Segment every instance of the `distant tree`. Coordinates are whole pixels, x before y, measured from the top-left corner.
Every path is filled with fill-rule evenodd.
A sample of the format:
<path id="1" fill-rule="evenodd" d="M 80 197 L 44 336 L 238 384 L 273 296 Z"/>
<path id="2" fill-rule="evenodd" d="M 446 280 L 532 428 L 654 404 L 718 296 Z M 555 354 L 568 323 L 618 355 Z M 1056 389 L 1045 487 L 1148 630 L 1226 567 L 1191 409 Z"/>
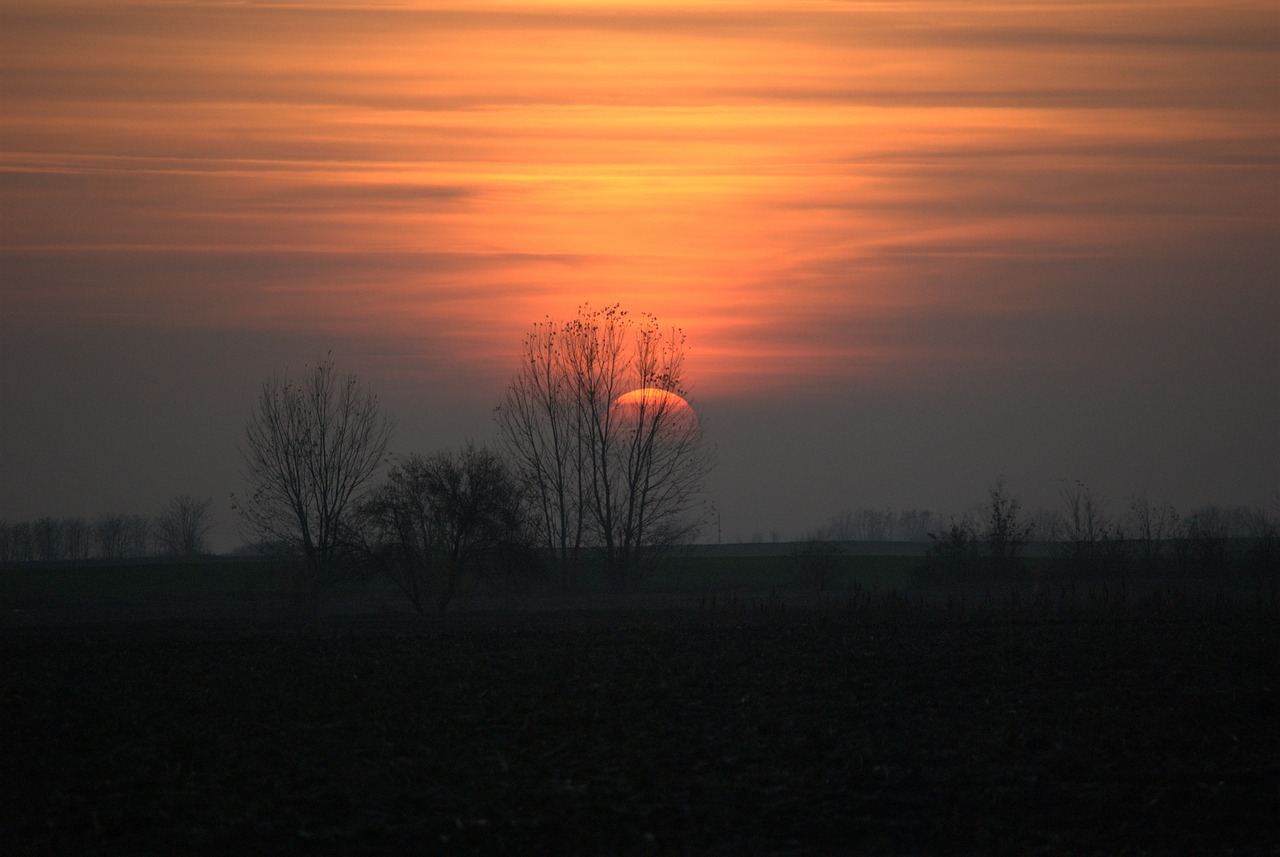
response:
<path id="1" fill-rule="evenodd" d="M 128 541 L 127 556 L 135 558 L 154 556 L 156 552 L 153 522 L 150 517 L 138 514 L 127 515 L 127 537 Z"/>
<path id="2" fill-rule="evenodd" d="M 414 455 L 392 468 L 385 481 L 362 506 L 361 519 L 367 552 L 410 600 L 418 612 L 425 612 L 426 599 L 434 592 L 437 607 L 443 611 L 457 594 L 460 582 L 487 565 L 516 561 L 528 551 L 529 539 L 521 488 L 503 460 L 491 451 L 468 444 L 457 456 L 445 452 L 425 458 Z"/>
<path id="3" fill-rule="evenodd" d="M 988 501 L 985 508 L 984 529 L 981 535 L 989 558 L 996 567 L 1008 567 L 1016 564 L 1018 556 L 1033 532 L 1033 525 L 1021 518 L 1021 502 L 1009 493 L 1002 476 L 988 491 Z"/>
<path id="4" fill-rule="evenodd" d="M 929 569 L 944 576 L 973 574 L 979 569 L 981 561 L 980 541 L 976 525 L 969 515 L 950 518 L 946 528 L 929 534 L 931 544 L 927 552 Z"/>
<path id="5" fill-rule="evenodd" d="M 1000 575 L 1016 570 L 1020 564 L 1019 555 L 1033 532 L 1034 525 L 1022 517 L 1020 501 L 1009 493 L 1002 476 L 989 489 L 986 503 L 979 507 L 977 515 L 969 514 L 951 518 L 946 529 L 928 534 L 932 544 L 927 552 L 928 559 L 927 570 L 945 574 L 990 572 Z"/>
<path id="6" fill-rule="evenodd" d="M 200 501 L 186 493 L 173 498 L 155 522 L 155 536 L 162 553 L 178 557 L 194 557 L 206 553 L 206 538 L 212 527 L 209 514 L 213 502 L 211 497 Z"/>
<path id="7" fill-rule="evenodd" d="M 16 562 L 28 562 L 34 558 L 34 553 L 30 521 L 18 521 L 10 525 L 9 538 L 10 542 L 9 555 L 10 560 Z"/>
<path id="8" fill-rule="evenodd" d="M 1254 571 L 1270 575 L 1274 579 L 1280 575 L 1280 497 L 1272 509 L 1258 508 L 1247 510 L 1242 521 L 1243 534 L 1249 541 L 1246 559 Z"/>
<path id="9" fill-rule="evenodd" d="M 899 513 L 894 538 L 899 541 L 920 542 L 928 540 L 928 536 L 938 517 L 928 509 L 908 509 Z"/>
<path id="10" fill-rule="evenodd" d="M 64 553 L 62 521 L 51 517 L 44 517 L 37 520 L 32 527 L 32 534 L 35 557 L 36 561 L 51 562 L 64 559 Z"/>
<path id="11" fill-rule="evenodd" d="M 1231 535 L 1229 518 L 1223 509 L 1215 504 L 1209 504 L 1198 509 L 1180 520 L 1173 539 L 1174 553 L 1178 565 L 1183 573 L 1192 575 L 1221 573 L 1227 566 L 1229 541 Z"/>
<path id="12" fill-rule="evenodd" d="M 1108 515 L 1104 502 L 1084 483 L 1078 480 L 1063 485 L 1059 491 L 1063 509 L 1055 521 L 1056 532 L 1052 534 L 1058 556 L 1074 570 L 1096 573 L 1120 571 L 1125 559 L 1125 537 L 1122 527 Z"/>
<path id="13" fill-rule="evenodd" d="M 823 538 L 844 541 L 876 541 L 892 539 L 896 521 L 896 515 L 889 509 L 864 508 L 855 511 L 850 510 L 831 519 L 821 532 Z"/>
<path id="14" fill-rule="evenodd" d="M 1052 542 L 1061 538 L 1063 530 L 1061 514 L 1057 511 L 1040 505 L 1026 512 L 1026 522 L 1031 526 L 1036 539 Z"/>
<path id="15" fill-rule="evenodd" d="M 136 514 L 118 513 L 107 513 L 97 516 L 90 527 L 97 554 L 101 558 L 114 560 L 150 556 L 154 554 L 154 547 L 152 543 L 152 522 L 148 517 Z"/>
<path id="16" fill-rule="evenodd" d="M 70 517 L 62 520 L 62 531 L 65 557 L 72 560 L 83 560 L 89 557 L 92 547 L 92 541 L 90 528 L 84 517 Z"/>
<path id="17" fill-rule="evenodd" d="M 615 305 L 598 311 L 584 306 L 570 322 L 538 324 L 526 339 L 521 362 L 496 413 L 501 443 L 530 491 L 538 516 L 540 540 L 557 559 L 571 568 L 587 545 L 598 546 L 612 570 L 623 580 L 654 552 L 692 537 L 701 522 L 699 496 L 712 462 L 696 420 L 681 403 L 686 392 L 683 368 L 685 341 L 679 330 L 662 330 L 652 316 L 632 317 Z M 617 407 L 623 395 L 644 390 L 626 409 Z"/>
<path id="18" fill-rule="evenodd" d="M 891 509 L 864 508 L 856 510 L 849 510 L 834 516 L 810 534 L 810 538 L 821 540 L 848 541 L 912 541 L 921 542 L 929 540 L 930 534 L 940 522 L 935 514 L 926 509 L 908 509 L 896 513 Z"/>
<path id="19" fill-rule="evenodd" d="M 354 374 L 340 378 L 331 358 L 305 370 L 298 382 L 284 375 L 265 381 L 248 423 L 241 451 L 245 477 L 250 487 L 249 496 L 236 504 L 248 536 L 261 545 L 283 545 L 304 557 L 306 576 L 301 586 L 314 589 L 324 578 L 343 543 L 348 519 L 385 458 L 392 425 L 382 414 L 376 397 L 362 387 Z"/>
<path id="20" fill-rule="evenodd" d="M 92 533 L 97 555 L 101 558 L 111 560 L 128 558 L 134 545 L 132 521 L 129 515 L 122 513 L 104 513 L 96 517 L 92 524 Z"/>
<path id="21" fill-rule="evenodd" d="M 1152 503 L 1144 493 L 1133 498 L 1129 506 L 1128 527 L 1138 545 L 1139 555 L 1144 569 L 1148 572 L 1154 572 L 1162 562 L 1165 542 L 1173 536 L 1179 526 L 1179 517 L 1173 505 Z"/>

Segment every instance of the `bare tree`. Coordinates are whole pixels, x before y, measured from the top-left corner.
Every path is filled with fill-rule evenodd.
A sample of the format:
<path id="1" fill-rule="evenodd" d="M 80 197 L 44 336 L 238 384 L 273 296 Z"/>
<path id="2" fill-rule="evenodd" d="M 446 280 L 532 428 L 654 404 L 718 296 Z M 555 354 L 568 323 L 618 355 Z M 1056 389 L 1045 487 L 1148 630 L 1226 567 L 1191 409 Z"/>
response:
<path id="1" fill-rule="evenodd" d="M 297 552 L 305 559 L 306 586 L 314 588 L 324 576 L 342 543 L 349 515 L 384 460 L 391 433 L 391 422 L 381 414 L 376 396 L 362 388 L 354 374 L 340 378 L 331 358 L 305 370 L 298 382 L 285 375 L 272 378 L 265 382 L 247 425 L 241 454 L 250 492 L 245 500 L 236 504 L 248 536 L 262 546 L 282 547 Z"/>
<path id="2" fill-rule="evenodd" d="M 588 438 L 583 430 L 585 418 L 577 396 L 560 326 L 551 320 L 536 324 L 525 339 L 520 367 L 516 372 L 496 413 L 501 443 L 525 485 L 536 512 L 539 539 L 568 578 L 580 564 L 587 533 Z"/>
<path id="3" fill-rule="evenodd" d="M 650 552 L 691 539 L 702 523 L 696 504 L 711 465 L 710 452 L 703 446 L 701 428 L 683 396 L 687 393 L 683 381 L 684 336 L 678 331 L 661 331 L 652 316 L 647 316 L 636 325 L 629 373 L 622 373 L 623 387 L 635 384 L 634 391 L 611 394 L 607 408 L 590 423 L 597 430 L 596 457 L 600 478 L 592 481 L 598 524 L 611 565 L 624 572 L 642 562 Z M 603 404 L 603 397 L 587 401 Z"/>
<path id="4" fill-rule="evenodd" d="M 1247 549 L 1247 558 L 1254 569 L 1268 574 L 1274 577 L 1280 569 L 1280 497 L 1272 509 L 1258 508 L 1243 510 L 1244 519 L 1241 523 L 1243 535 L 1251 542 Z"/>
<path id="5" fill-rule="evenodd" d="M 1055 543 L 1055 553 L 1075 570 L 1092 572 L 1119 571 L 1125 561 L 1125 539 L 1123 528 L 1107 513 L 1104 501 L 1082 482 L 1077 480 L 1071 483 L 1064 483 L 1060 490 L 1063 511 L 1055 518 L 1052 536 Z"/>
<path id="6" fill-rule="evenodd" d="M 115 560 L 148 556 L 154 553 L 151 541 L 152 528 L 150 519 L 143 515 L 122 513 L 106 513 L 96 517 L 91 526 L 93 540 L 97 548 L 97 555 L 102 558 Z"/>
<path id="7" fill-rule="evenodd" d="M 987 555 L 995 568 L 1004 570 L 1017 565 L 1018 554 L 1029 539 L 1033 531 L 1033 525 L 1021 518 L 1021 502 L 1008 492 L 1003 477 L 999 477 L 994 485 L 989 488 L 984 518 L 984 528 L 981 536 L 986 548 Z"/>
<path id="8" fill-rule="evenodd" d="M 212 526 L 209 516 L 213 498 L 198 500 L 186 493 L 173 498 L 165 509 L 157 518 L 155 524 L 155 536 L 161 551 L 166 554 L 179 557 L 194 557 L 206 553 L 206 538 Z"/>
<path id="9" fill-rule="evenodd" d="M 63 520 L 62 527 L 65 553 L 68 559 L 77 560 L 83 560 L 89 557 L 91 549 L 91 531 L 89 525 L 83 517 L 71 517 Z"/>
<path id="10" fill-rule="evenodd" d="M 683 367 L 685 340 L 679 330 L 662 330 L 652 316 L 631 317 L 617 306 L 596 310 L 583 306 L 576 317 L 562 324 L 549 321 L 536 327 L 526 340 L 521 363 L 496 414 L 502 443 L 534 497 L 543 545 L 570 568 L 588 544 L 600 548 L 610 568 L 624 577 L 653 551 L 690 537 L 699 524 L 698 498 L 712 462 L 699 427 L 687 405 Z"/>
<path id="11" fill-rule="evenodd" d="M 156 552 L 153 537 L 153 523 L 150 517 L 138 514 L 127 515 L 128 548 L 126 553 L 131 557 L 141 557 L 154 556 Z"/>
<path id="12" fill-rule="evenodd" d="M 928 509 L 908 509 L 899 513 L 894 538 L 899 541 L 918 542 L 928 541 L 929 533 L 937 519 L 936 515 Z"/>
<path id="13" fill-rule="evenodd" d="M 1144 493 L 1131 501 L 1129 513 L 1129 526 L 1140 547 L 1143 567 L 1148 572 L 1154 571 L 1161 562 L 1165 540 L 1171 539 L 1179 527 L 1179 517 L 1174 507 L 1169 504 L 1158 504 L 1151 502 Z"/>
<path id="14" fill-rule="evenodd" d="M 28 521 L 19 521 L 11 524 L 9 530 L 9 560 L 17 562 L 27 562 L 33 560 L 34 554 L 32 541 L 31 526 Z"/>
<path id="15" fill-rule="evenodd" d="M 123 559 L 129 556 L 132 545 L 130 516 L 122 513 L 104 513 L 95 518 L 92 525 L 93 539 L 97 549 L 97 555 L 104 559 Z"/>
<path id="16" fill-rule="evenodd" d="M 1227 565 L 1231 532 L 1229 516 L 1218 504 L 1208 504 L 1183 517 L 1177 525 L 1173 541 L 1174 553 L 1182 572 L 1190 574 L 1216 574 L 1225 569 Z"/>
<path id="17" fill-rule="evenodd" d="M 50 517 L 44 517 L 35 521 L 32 530 L 33 545 L 36 559 L 42 562 L 51 562 L 61 560 L 65 558 L 62 520 Z"/>
<path id="18" fill-rule="evenodd" d="M 439 610 L 445 609 L 457 593 L 461 582 L 487 564 L 515 561 L 527 551 L 526 523 L 521 489 L 503 460 L 490 450 L 467 445 L 457 457 L 444 452 L 425 458 L 414 455 L 392 468 L 386 480 L 362 507 L 362 520 L 367 552 L 410 600 L 418 612 L 425 612 L 426 599 L 433 593 Z"/>
<path id="19" fill-rule="evenodd" d="M 945 575 L 972 574 L 980 568 L 981 556 L 978 526 L 970 514 L 960 516 L 952 516 L 945 527 L 937 532 L 929 532 L 931 544 L 927 552 L 929 570 Z"/>
<path id="20" fill-rule="evenodd" d="M 923 542 L 929 540 L 935 525 L 940 523 L 936 515 L 926 509 L 908 509 L 896 513 L 891 509 L 862 508 L 857 510 L 848 510 L 831 518 L 823 525 L 812 532 L 810 538 L 819 540 L 842 541 L 912 541 Z"/>

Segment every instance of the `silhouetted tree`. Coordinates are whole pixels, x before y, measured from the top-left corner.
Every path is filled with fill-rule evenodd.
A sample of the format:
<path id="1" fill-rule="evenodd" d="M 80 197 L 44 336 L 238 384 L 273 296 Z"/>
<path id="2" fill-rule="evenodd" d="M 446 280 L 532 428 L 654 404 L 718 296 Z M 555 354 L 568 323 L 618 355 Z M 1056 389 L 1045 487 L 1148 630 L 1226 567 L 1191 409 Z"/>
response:
<path id="1" fill-rule="evenodd" d="M 934 513 L 926 509 L 908 509 L 899 513 L 894 538 L 900 541 L 925 541 L 937 517 Z"/>
<path id="2" fill-rule="evenodd" d="M 712 462 L 696 420 L 677 399 L 657 393 L 641 397 L 624 412 L 616 406 L 620 397 L 635 390 L 665 391 L 684 397 L 684 336 L 677 330 L 663 331 L 651 315 L 633 319 L 617 306 L 596 310 L 583 306 L 575 318 L 561 325 L 547 320 L 527 337 L 521 364 L 496 412 L 501 441 L 530 490 L 538 517 L 541 542 L 570 568 L 586 545 L 599 546 L 611 570 L 624 579 L 652 552 L 691 537 L 700 523 L 698 497 Z"/>
<path id="3" fill-rule="evenodd" d="M 131 517 L 123 513 L 104 513 L 95 518 L 92 525 L 93 537 L 98 557 L 105 559 L 123 559 L 129 557 L 133 544 L 133 534 L 131 530 Z"/>
<path id="4" fill-rule="evenodd" d="M 528 546 L 522 490 L 502 459 L 491 451 L 468 444 L 456 457 L 445 452 L 425 458 L 414 455 L 392 468 L 385 481 L 362 507 L 361 522 L 367 552 L 410 600 L 418 612 L 425 612 L 425 601 L 433 591 L 439 609 L 445 609 L 457 593 L 461 581 L 484 566 L 516 561 Z"/>
<path id="5" fill-rule="evenodd" d="M 64 552 L 67 559 L 76 560 L 83 560 L 88 558 L 91 552 L 92 543 L 90 527 L 83 517 L 70 517 L 62 520 L 62 532 Z"/>
<path id="6" fill-rule="evenodd" d="M 986 549 L 987 556 L 997 569 L 1006 569 L 1016 565 L 1018 555 L 1032 534 L 1034 526 L 1021 519 L 1021 502 L 1009 493 L 1002 476 L 988 491 L 988 501 L 985 508 L 984 527 L 981 537 Z"/>
<path id="7" fill-rule="evenodd" d="M 212 498 L 198 500 L 186 493 L 173 498 L 165 509 L 156 519 L 155 528 L 156 539 L 162 552 L 176 557 L 194 557 L 205 553 L 207 536 L 213 525 L 209 518 L 209 512 L 212 505 Z"/>
<path id="8" fill-rule="evenodd" d="M 989 488 L 987 502 L 981 508 L 977 519 L 967 514 L 959 518 L 953 517 L 944 531 L 930 534 L 932 543 L 928 552 L 930 569 L 946 573 L 971 573 L 984 570 L 1000 574 L 1015 570 L 1019 564 L 1018 556 L 1033 532 L 1033 525 L 1021 518 L 1021 503 L 1011 495 L 1001 477 Z"/>
<path id="9" fill-rule="evenodd" d="M 313 588 L 321 582 L 344 538 L 344 528 L 361 495 L 384 460 L 391 433 L 391 422 L 381 414 L 376 396 L 362 388 L 355 375 L 339 376 L 331 358 L 305 370 L 297 382 L 284 375 L 266 381 L 247 425 L 241 453 L 250 493 L 244 501 L 236 503 L 248 535 L 262 546 L 285 546 L 305 559 L 306 586 Z"/>
<path id="10" fill-rule="evenodd" d="M 533 505 L 541 544 L 549 551 L 567 577 L 579 566 L 588 535 L 587 529 L 590 468 L 588 439 L 584 430 L 585 417 L 568 360 L 560 325 L 549 320 L 535 325 L 525 339 L 520 367 L 514 376 L 497 411 L 500 440 L 527 489 Z"/>
<path id="11" fill-rule="evenodd" d="M 93 540 L 100 558 L 115 560 L 148 556 L 153 554 L 152 538 L 152 528 L 150 519 L 142 515 L 122 513 L 106 513 L 96 517 L 91 526 Z"/>
<path id="12" fill-rule="evenodd" d="M 153 537 L 153 521 L 147 516 L 137 514 L 127 515 L 127 537 L 128 541 L 127 556 L 132 557 L 141 557 L 154 556 L 156 552 Z"/>
<path id="13" fill-rule="evenodd" d="M 36 561 L 50 562 L 64 559 L 62 520 L 49 517 L 44 517 L 35 521 L 32 530 L 33 544 Z"/>
<path id="14" fill-rule="evenodd" d="M 848 541 L 927 541 L 937 520 L 936 514 L 924 509 L 909 509 L 896 513 L 890 509 L 863 508 L 858 510 L 849 510 L 834 516 L 811 534 L 811 538 L 821 540 Z"/>
<path id="15" fill-rule="evenodd" d="M 1082 482 L 1078 481 L 1063 484 L 1060 490 L 1062 510 L 1054 522 L 1055 532 L 1050 533 L 1058 557 L 1068 564 L 1070 570 L 1094 573 L 1107 573 L 1120 571 L 1125 559 L 1125 538 L 1122 528 L 1107 514 L 1104 502 Z"/>
<path id="16" fill-rule="evenodd" d="M 16 562 L 30 562 L 34 557 L 31 532 L 31 524 L 27 521 L 18 521 L 10 525 L 9 534 L 9 559 Z"/>
<path id="17" fill-rule="evenodd" d="M 1179 521 L 1173 541 L 1174 554 L 1181 571 L 1189 575 L 1215 575 L 1223 571 L 1227 564 L 1230 533 L 1228 517 L 1222 508 L 1214 503 L 1200 508 Z"/>
<path id="18" fill-rule="evenodd" d="M 1132 499 L 1129 509 L 1128 524 L 1133 537 L 1137 541 L 1144 570 L 1150 573 L 1156 571 L 1162 560 L 1166 540 L 1171 539 L 1179 526 L 1179 516 L 1172 505 L 1152 503 L 1145 494 Z"/>
<path id="19" fill-rule="evenodd" d="M 1280 578 L 1280 497 L 1272 509 L 1256 508 L 1244 511 L 1242 524 L 1243 534 L 1249 541 L 1246 559 L 1251 570 L 1271 576 L 1273 580 Z"/>
<path id="20" fill-rule="evenodd" d="M 938 532 L 929 532 L 931 544 L 927 552 L 928 559 L 927 566 L 930 571 L 939 572 L 941 576 L 961 574 L 968 575 L 978 571 L 981 559 L 980 542 L 976 524 L 968 515 L 950 518 L 946 528 Z"/>

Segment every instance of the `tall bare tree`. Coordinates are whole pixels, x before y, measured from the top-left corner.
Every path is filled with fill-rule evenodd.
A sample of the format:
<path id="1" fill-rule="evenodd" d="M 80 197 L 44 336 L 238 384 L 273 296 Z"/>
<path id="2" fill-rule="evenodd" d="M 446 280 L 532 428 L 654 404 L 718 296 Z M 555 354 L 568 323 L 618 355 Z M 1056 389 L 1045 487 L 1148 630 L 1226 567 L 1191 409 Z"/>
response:
<path id="1" fill-rule="evenodd" d="M 521 363 L 497 412 L 501 441 L 528 484 L 539 510 L 544 545 L 570 567 L 586 544 L 601 548 L 610 568 L 625 575 L 653 551 L 692 535 L 700 522 L 697 502 L 712 461 L 698 425 L 685 402 L 684 356 L 685 340 L 679 329 L 662 330 L 653 316 L 631 317 L 617 305 L 595 310 L 583 305 L 575 318 L 561 324 L 549 321 L 536 327 L 526 340 Z M 622 396 L 645 391 L 619 407 Z"/>
<path id="2" fill-rule="evenodd" d="M 296 382 L 286 375 L 274 377 L 265 382 L 249 420 L 241 452 L 250 492 L 245 500 L 236 504 L 248 535 L 263 546 L 284 547 L 301 555 L 305 561 L 308 587 L 319 583 L 343 541 L 348 518 L 385 458 L 392 430 L 391 421 L 382 414 L 376 396 L 362 387 L 354 373 L 340 377 L 330 357 L 310 368 Z"/>
<path id="3" fill-rule="evenodd" d="M 176 557 L 196 557 L 206 552 L 206 538 L 213 525 L 209 518 L 209 512 L 212 505 L 212 497 L 200 501 L 186 493 L 173 498 L 165 509 L 157 518 L 155 524 L 155 537 L 162 552 Z"/>
<path id="4" fill-rule="evenodd" d="M 582 430 L 585 419 L 576 392 L 560 325 L 549 320 L 535 325 L 524 341 L 522 360 L 496 413 L 501 443 L 529 492 L 541 545 L 550 552 L 565 573 L 571 575 L 580 563 L 587 534 L 588 438 Z"/>

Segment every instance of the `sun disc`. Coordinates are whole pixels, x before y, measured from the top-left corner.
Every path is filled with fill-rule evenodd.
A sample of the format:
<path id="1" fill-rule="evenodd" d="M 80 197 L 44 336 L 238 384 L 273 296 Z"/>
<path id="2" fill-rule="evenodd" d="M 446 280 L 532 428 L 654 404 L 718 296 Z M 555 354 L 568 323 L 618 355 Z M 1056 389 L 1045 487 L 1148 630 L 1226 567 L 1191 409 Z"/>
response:
<path id="1" fill-rule="evenodd" d="M 669 437 L 684 436 L 698 433 L 699 427 L 696 414 L 688 401 L 675 392 L 655 387 L 646 387 L 633 390 L 617 397 L 610 407 L 612 420 L 629 430 L 635 430 L 643 426 L 657 426 L 659 433 Z"/>

